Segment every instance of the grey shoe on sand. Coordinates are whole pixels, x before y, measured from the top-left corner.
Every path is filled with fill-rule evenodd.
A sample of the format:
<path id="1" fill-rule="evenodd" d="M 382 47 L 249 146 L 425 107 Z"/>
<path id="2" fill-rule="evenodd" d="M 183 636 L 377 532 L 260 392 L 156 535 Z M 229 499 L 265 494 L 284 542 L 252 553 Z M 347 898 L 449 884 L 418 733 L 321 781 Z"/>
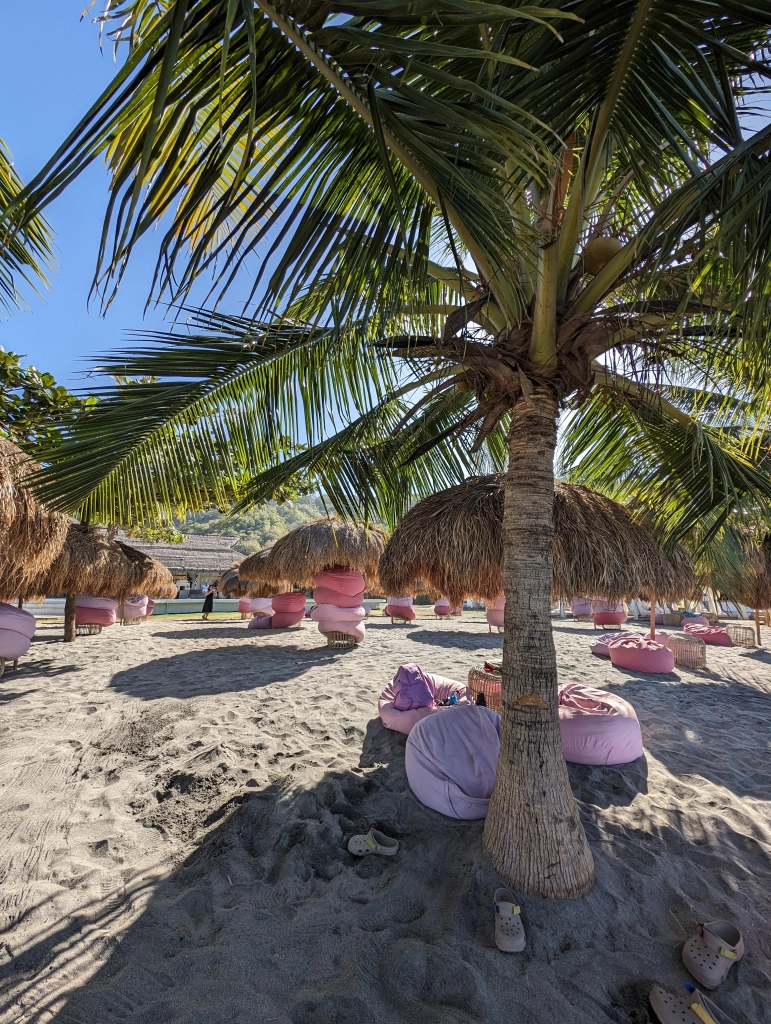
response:
<path id="1" fill-rule="evenodd" d="M 500 888 L 495 891 L 494 902 L 495 926 L 495 941 L 499 950 L 506 952 L 519 952 L 524 950 L 526 942 L 524 928 L 521 920 L 520 909 L 512 893 L 508 889 Z"/>
<path id="2" fill-rule="evenodd" d="M 393 856 L 400 850 L 398 841 L 387 836 L 375 829 L 371 829 L 366 835 L 355 835 L 348 841 L 348 851 L 357 856 L 367 856 L 373 854 L 384 856 Z"/>
<path id="3" fill-rule="evenodd" d="M 688 970 L 705 989 L 713 990 L 725 981 L 733 963 L 741 959 L 744 954 L 744 943 L 741 934 L 736 927 L 725 920 L 699 924 L 697 933 L 685 943 L 682 954 L 684 964 Z"/>
<path id="4" fill-rule="evenodd" d="M 660 986 L 654 986 L 649 997 L 652 1008 L 661 1024 L 736 1024 L 733 1020 L 690 983 L 685 983 L 683 995 L 669 993 Z"/>

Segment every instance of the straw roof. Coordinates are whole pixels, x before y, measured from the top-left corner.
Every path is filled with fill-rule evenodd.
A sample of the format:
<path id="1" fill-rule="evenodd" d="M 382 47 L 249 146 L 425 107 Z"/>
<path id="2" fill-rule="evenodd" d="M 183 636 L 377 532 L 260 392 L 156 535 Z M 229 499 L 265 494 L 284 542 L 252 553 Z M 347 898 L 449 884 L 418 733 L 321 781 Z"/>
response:
<path id="1" fill-rule="evenodd" d="M 270 597 L 279 592 L 291 591 L 291 584 L 287 581 L 280 581 L 278 586 L 254 579 L 241 578 L 239 566 L 234 566 L 223 573 L 219 578 L 218 587 L 225 597 Z"/>
<path id="2" fill-rule="evenodd" d="M 333 566 L 341 566 L 363 573 L 370 589 L 377 586 L 378 563 L 385 549 L 387 536 L 381 527 L 331 518 L 325 518 L 308 523 L 296 528 L 274 543 L 271 552 L 265 559 L 265 571 L 277 578 L 286 578 L 305 588 L 312 586 L 313 575 Z M 252 556 L 240 566 L 240 575 L 245 576 L 252 570 L 250 563 L 256 556 Z"/>
<path id="3" fill-rule="evenodd" d="M 389 593 L 415 593 L 420 579 L 458 605 L 465 597 L 494 600 L 504 595 L 502 582 L 504 485 L 502 476 L 475 477 L 421 501 L 406 514 L 392 536 L 379 565 L 380 582 Z M 664 601 L 693 593 L 696 583 L 693 566 L 687 554 L 680 548 L 671 559 L 666 556 L 648 528 L 633 517 L 624 506 L 580 485 L 557 483 L 554 496 L 553 597 L 568 600 L 576 596 L 633 597 L 654 595 Z"/>
<path id="4" fill-rule="evenodd" d="M 290 578 L 283 578 L 272 569 L 270 562 L 273 548 L 268 547 L 245 558 L 238 567 L 238 577 L 240 585 L 247 588 L 244 593 L 237 596 L 267 597 L 292 590 L 292 583 Z"/>
<path id="5" fill-rule="evenodd" d="M 146 553 L 117 539 L 114 543 L 129 560 L 133 565 L 134 578 L 131 592 L 143 594 L 153 599 L 171 599 L 177 596 L 177 586 L 174 582 L 171 571 L 159 561 Z"/>
<path id="6" fill-rule="evenodd" d="M 24 485 L 25 477 L 35 469 L 35 464 L 28 460 L 22 451 L 5 438 L 0 437 L 0 600 L 7 601 L 17 597 L 34 577 L 46 569 L 61 549 L 65 539 L 69 520 L 64 515 L 47 511 Z"/>
<path id="7" fill-rule="evenodd" d="M 730 596 L 735 600 L 751 608 L 766 609 L 771 607 L 771 533 L 764 540 L 760 546 L 752 549 L 747 554 L 744 571 L 739 579 L 730 588 Z"/>

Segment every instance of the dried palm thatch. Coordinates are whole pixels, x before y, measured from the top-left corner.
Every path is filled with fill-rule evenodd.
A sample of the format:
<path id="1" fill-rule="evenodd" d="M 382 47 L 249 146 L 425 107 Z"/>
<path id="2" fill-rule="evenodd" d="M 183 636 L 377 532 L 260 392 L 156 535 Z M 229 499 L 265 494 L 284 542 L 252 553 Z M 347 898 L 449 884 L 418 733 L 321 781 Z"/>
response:
<path id="1" fill-rule="evenodd" d="M 393 534 L 379 565 L 380 582 L 389 593 L 414 593 L 420 579 L 458 605 L 466 596 L 491 601 L 503 596 L 502 578 L 504 489 L 502 476 L 473 477 L 461 484 L 423 500 L 407 513 Z M 582 486 L 559 483 L 554 489 L 553 598 L 568 600 L 577 596 L 602 596 L 611 599 L 654 595 L 664 601 L 693 593 L 696 583 L 693 564 L 681 548 L 672 559 L 667 557 L 648 528 L 620 504 Z"/>
<path id="2" fill-rule="evenodd" d="M 20 596 L 33 578 L 46 570 L 63 546 L 69 522 L 66 516 L 46 510 L 24 485 L 25 477 L 36 468 L 16 446 L 0 436 L 0 600 L 8 601 Z"/>
<path id="3" fill-rule="evenodd" d="M 275 577 L 290 579 L 299 586 L 306 588 L 312 586 L 313 575 L 333 566 L 342 566 L 362 573 L 367 580 L 368 589 L 377 587 L 378 564 L 386 546 L 387 536 L 381 527 L 329 518 L 325 518 L 299 526 L 274 543 L 270 554 L 265 560 L 266 570 Z M 247 559 L 242 565 L 240 574 L 247 575 Z"/>
<path id="4" fill-rule="evenodd" d="M 233 596 L 251 596 L 257 598 L 266 598 L 276 594 L 291 591 L 292 587 L 291 580 L 276 574 L 270 565 L 272 548 L 268 547 L 244 559 L 238 567 L 237 573 L 240 586 L 245 588 L 243 592 L 232 590 Z"/>
<path id="5" fill-rule="evenodd" d="M 221 574 L 217 583 L 217 587 L 225 597 L 236 597 L 240 598 L 250 596 L 250 588 L 251 584 L 247 581 L 240 578 L 239 573 L 238 566 L 234 566 Z"/>
<path id="6" fill-rule="evenodd" d="M 175 598 L 177 593 L 177 587 L 173 580 L 173 576 L 167 567 L 157 560 L 133 547 L 122 542 L 114 541 L 117 546 L 133 565 L 134 577 L 131 593 L 141 593 L 153 599 Z"/>
<path id="7" fill-rule="evenodd" d="M 771 607 L 771 535 L 768 535 L 760 546 L 751 549 L 747 554 L 744 569 L 740 576 L 730 589 L 730 595 L 733 600 L 754 609 L 765 609 Z"/>

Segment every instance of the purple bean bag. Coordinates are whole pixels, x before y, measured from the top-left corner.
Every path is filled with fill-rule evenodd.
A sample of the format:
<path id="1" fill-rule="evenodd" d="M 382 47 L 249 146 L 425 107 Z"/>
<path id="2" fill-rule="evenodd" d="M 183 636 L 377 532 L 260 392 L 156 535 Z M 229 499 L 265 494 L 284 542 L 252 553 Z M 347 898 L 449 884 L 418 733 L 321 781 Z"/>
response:
<path id="1" fill-rule="evenodd" d="M 445 710 L 447 706 L 436 706 L 435 701 L 449 699 L 453 693 L 458 697 L 458 704 L 469 705 L 474 703 L 472 694 L 464 684 L 432 673 L 424 673 L 415 665 L 402 665 L 393 680 L 387 685 L 381 694 L 378 703 L 378 710 L 381 721 L 386 728 L 408 734 L 416 723 L 429 715 L 441 710 Z M 403 685 L 404 677 L 416 670 L 425 683 L 412 687 Z"/>
<path id="2" fill-rule="evenodd" d="M 321 573 L 313 576 L 314 587 L 324 587 L 347 596 L 352 596 L 362 593 L 365 589 L 365 577 L 360 573 L 341 566 L 326 569 Z"/>
<path id="3" fill-rule="evenodd" d="M 648 673 L 668 673 L 673 671 L 675 663 L 674 653 L 665 645 L 644 636 L 616 638 L 609 645 L 609 655 L 612 664 L 616 667 Z"/>
<path id="4" fill-rule="evenodd" d="M 724 627 L 707 625 L 687 623 L 683 625 L 683 630 L 687 633 L 703 640 L 707 645 L 724 646 L 733 646 L 732 639 Z"/>
<path id="5" fill-rule="evenodd" d="M 575 616 L 587 616 L 592 614 L 592 608 L 591 601 L 587 598 L 576 598 L 571 601 L 571 613 Z"/>
<path id="6" fill-rule="evenodd" d="M 148 599 L 146 595 L 133 595 L 124 599 L 124 600 L 118 611 L 118 616 L 123 620 L 131 620 L 144 617 L 147 613 L 147 607 Z"/>
<path id="7" fill-rule="evenodd" d="M 250 629 L 268 629 L 272 628 L 272 617 L 263 615 L 255 615 L 250 621 L 246 627 Z"/>
<path id="8" fill-rule="evenodd" d="M 505 604 L 505 597 L 499 599 L 494 602 L 486 603 L 486 619 L 489 625 L 500 628 L 504 626 Z"/>
<path id="9" fill-rule="evenodd" d="M 31 639 L 35 633 L 36 625 L 36 620 L 34 615 L 27 611 L 5 603 L 0 602 L 0 628 L 18 632 Z"/>
<path id="10" fill-rule="evenodd" d="M 31 642 L 30 637 L 25 634 L 14 629 L 0 627 L 0 658 L 10 661 L 14 661 L 26 654 L 29 649 Z"/>
<path id="11" fill-rule="evenodd" d="M 638 633 L 626 631 L 624 632 L 617 632 L 605 633 L 592 638 L 589 643 L 589 648 L 592 654 L 604 657 L 609 657 L 609 644 L 614 640 L 627 637 L 635 637 L 639 635 Z"/>
<path id="12" fill-rule="evenodd" d="M 611 765 L 628 763 L 643 755 L 641 731 L 634 707 L 616 694 L 578 684 L 566 684 L 559 687 L 558 708 L 563 753 L 567 761 L 589 765 Z"/>
<path id="13" fill-rule="evenodd" d="M 405 767 L 410 787 L 417 798 L 428 807 L 455 819 L 478 819 L 486 816 L 495 779 L 500 743 L 500 717 L 488 708 L 464 704 L 447 708 L 443 714 L 430 714 L 416 723 L 408 735 L 405 753 Z"/>

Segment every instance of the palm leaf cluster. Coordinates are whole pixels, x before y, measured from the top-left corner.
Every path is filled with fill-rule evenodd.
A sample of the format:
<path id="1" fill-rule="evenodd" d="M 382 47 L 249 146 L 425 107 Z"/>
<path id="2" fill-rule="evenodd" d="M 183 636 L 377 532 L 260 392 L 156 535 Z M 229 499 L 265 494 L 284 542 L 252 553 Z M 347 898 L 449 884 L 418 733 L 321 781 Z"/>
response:
<path id="1" fill-rule="evenodd" d="M 4 228 L 0 227 L 0 309 L 7 311 L 26 307 L 22 288 L 27 285 L 39 294 L 39 288 L 48 284 L 46 275 L 53 264 L 52 246 L 53 242 L 51 228 L 42 216 L 29 207 L 25 207 L 25 223 L 22 232 L 15 231 L 8 225 Z M 23 189 L 23 184 L 14 167 L 10 151 L 0 138 L 0 219 L 5 210 L 17 200 Z"/>

